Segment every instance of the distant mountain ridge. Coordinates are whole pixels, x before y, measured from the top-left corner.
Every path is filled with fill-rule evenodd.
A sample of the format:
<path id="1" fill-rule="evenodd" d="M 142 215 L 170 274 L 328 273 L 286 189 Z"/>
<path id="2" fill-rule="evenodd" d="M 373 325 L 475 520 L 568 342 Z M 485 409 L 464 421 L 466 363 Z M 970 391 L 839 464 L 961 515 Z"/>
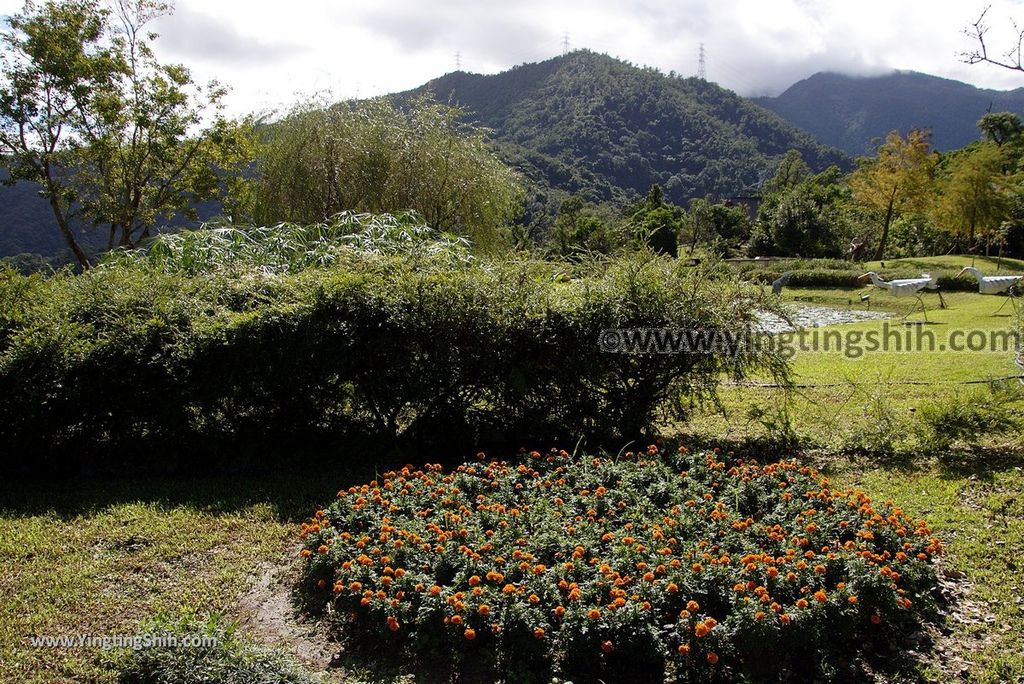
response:
<path id="1" fill-rule="evenodd" d="M 469 119 L 492 130 L 505 161 L 520 169 L 530 181 L 538 202 L 552 204 L 554 196 L 576 192 L 593 201 L 625 202 L 643 195 L 656 182 L 663 187 L 667 200 L 682 204 L 695 197 L 724 197 L 752 193 L 773 172 L 778 160 L 788 149 L 797 149 L 811 166 L 819 171 L 832 164 L 848 166 L 852 160 L 838 150 L 824 146 L 777 115 L 713 83 L 693 78 L 682 78 L 588 51 L 578 51 L 547 61 L 522 65 L 494 76 L 453 72 L 397 97 L 408 97 L 430 91 L 439 99 L 458 103 L 470 112 Z"/>
<path id="2" fill-rule="evenodd" d="M 911 71 L 897 71 L 879 76 L 852 76 L 829 72 L 820 72 L 793 85 L 777 97 L 754 98 L 754 102 L 777 113 L 793 125 L 811 134 L 822 143 L 841 149 L 853 156 L 871 154 L 871 141 L 895 129 L 905 134 L 911 127 L 931 129 L 935 147 L 943 151 L 959 148 L 980 138 L 976 123 L 986 112 L 1012 111 L 1024 115 L 1024 87 L 1009 91 L 987 90 L 957 81 Z"/>

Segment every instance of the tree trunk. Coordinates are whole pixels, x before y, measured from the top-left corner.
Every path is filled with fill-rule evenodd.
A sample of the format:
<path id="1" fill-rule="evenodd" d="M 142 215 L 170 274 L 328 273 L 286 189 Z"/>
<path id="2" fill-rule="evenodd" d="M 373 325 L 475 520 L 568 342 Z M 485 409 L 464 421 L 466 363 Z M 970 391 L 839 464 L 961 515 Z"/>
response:
<path id="1" fill-rule="evenodd" d="M 51 177 L 48 165 L 44 170 L 46 181 L 48 199 L 59 228 L 67 244 L 70 248 L 79 264 L 85 269 L 89 269 L 91 265 L 86 254 L 76 239 L 58 199 L 55 186 Z"/>
<path id="2" fill-rule="evenodd" d="M 891 222 L 894 214 L 894 210 L 895 192 L 889 201 L 879 242 L 874 258 L 875 262 L 883 259 Z"/>

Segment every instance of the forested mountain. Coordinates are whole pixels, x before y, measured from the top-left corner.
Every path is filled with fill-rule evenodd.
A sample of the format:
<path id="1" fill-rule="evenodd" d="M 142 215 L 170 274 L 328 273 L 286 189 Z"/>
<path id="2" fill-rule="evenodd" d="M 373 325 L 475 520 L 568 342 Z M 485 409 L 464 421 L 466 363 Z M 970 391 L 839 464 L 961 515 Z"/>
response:
<path id="1" fill-rule="evenodd" d="M 771 112 L 715 84 L 692 78 L 682 78 L 587 51 L 578 51 L 542 62 L 523 65 L 493 76 L 453 72 L 397 97 L 406 98 L 428 91 L 440 100 L 457 102 L 467 110 L 469 119 L 491 129 L 502 158 L 527 176 L 529 191 L 525 221 L 539 227 L 549 222 L 563 197 L 576 193 L 591 201 L 621 204 L 640 197 L 655 183 L 662 185 L 667 201 L 682 204 L 695 197 L 719 198 L 752 193 L 774 170 L 778 161 L 789 149 L 797 149 L 812 168 L 819 171 L 832 164 L 849 165 L 850 159 L 836 149 L 826 147 Z M 0 189 L 0 257 L 30 250 L 53 255 L 62 248 L 46 204 L 29 185 Z"/>
<path id="2" fill-rule="evenodd" d="M 934 147 L 944 151 L 959 148 L 980 138 L 976 123 L 987 111 L 1024 113 L 1024 88 L 1008 91 L 984 90 L 965 83 L 911 71 L 899 71 L 886 75 L 870 77 L 849 76 L 835 73 L 818 73 L 793 85 L 777 97 L 754 99 L 757 103 L 777 113 L 794 125 L 812 134 L 821 142 L 841 149 L 853 156 L 871 153 L 872 138 L 882 138 L 894 128 L 904 134 L 911 128 L 926 128 L 932 130 Z"/>
<path id="3" fill-rule="evenodd" d="M 775 115 L 730 91 L 704 80 L 676 77 L 586 50 L 549 60 L 520 66 L 494 76 L 452 72 L 402 96 L 431 92 L 440 100 L 450 100 L 468 109 L 470 120 L 492 129 L 506 161 L 520 169 L 533 183 L 535 203 L 551 202 L 550 189 L 581 194 L 591 201 L 623 202 L 638 197 L 656 183 L 662 185 L 667 200 L 684 205 L 691 197 L 725 197 L 750 193 L 773 172 L 779 158 L 789 149 L 797 149 L 812 168 L 819 171 L 832 164 L 846 165 L 850 160 L 838 150 L 827 148 Z"/>

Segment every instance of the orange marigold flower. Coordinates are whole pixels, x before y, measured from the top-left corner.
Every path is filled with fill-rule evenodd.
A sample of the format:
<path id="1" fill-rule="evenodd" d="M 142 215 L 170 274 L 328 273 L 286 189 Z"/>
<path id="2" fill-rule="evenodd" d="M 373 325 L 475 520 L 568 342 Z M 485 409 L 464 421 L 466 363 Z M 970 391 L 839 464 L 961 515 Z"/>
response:
<path id="1" fill-rule="evenodd" d="M 614 647 L 613 643 L 609 640 L 604 640 L 601 645 L 601 650 L 605 653 L 609 653 L 613 651 Z"/>
<path id="2" fill-rule="evenodd" d="M 533 631 L 534 638 L 541 639 L 545 636 L 545 630 L 540 627 L 536 627 Z"/>
<path id="3" fill-rule="evenodd" d="M 432 596 L 438 596 L 440 595 L 442 590 L 440 586 L 436 585 L 432 585 L 430 589 L 429 592 Z"/>
<path id="4" fill-rule="evenodd" d="M 807 608 L 809 604 L 808 603 L 805 599 L 801 598 L 796 601 L 796 606 L 799 608 Z"/>
<path id="5" fill-rule="evenodd" d="M 462 616 L 457 614 L 451 617 L 450 620 L 452 624 L 458 625 L 462 624 L 463 620 Z"/>
<path id="6" fill-rule="evenodd" d="M 692 613 L 697 612 L 700 608 L 699 603 L 693 600 L 689 600 L 685 608 Z"/>
<path id="7" fill-rule="evenodd" d="M 600 610 L 595 608 L 591 608 L 587 613 L 587 617 L 592 620 L 598 620 L 601 616 Z"/>
<path id="8" fill-rule="evenodd" d="M 389 616 L 387 620 L 388 627 L 392 632 L 397 631 L 400 627 L 398 620 L 393 616 Z"/>
<path id="9" fill-rule="evenodd" d="M 476 635 L 475 630 L 471 628 L 467 628 L 464 632 L 464 636 L 466 639 L 471 641 L 475 639 Z"/>
<path id="10" fill-rule="evenodd" d="M 553 611 L 556 617 L 560 618 L 564 616 L 565 610 L 564 606 L 558 605 Z"/>
<path id="11" fill-rule="evenodd" d="M 827 599 L 827 593 L 823 590 L 819 590 L 813 594 L 814 598 L 819 602 L 825 602 Z"/>
<path id="12" fill-rule="evenodd" d="M 674 593 L 678 592 L 678 585 L 675 583 L 670 582 L 666 587 L 666 592 L 669 593 Z"/>
<path id="13" fill-rule="evenodd" d="M 880 624 L 882 620 L 881 616 L 877 614 L 873 614 L 870 618 L 870 622 L 875 625 L 876 625 Z"/>
<path id="14" fill-rule="evenodd" d="M 648 582 L 653 582 L 655 578 L 655 576 L 653 572 L 648 572 L 643 575 L 643 579 Z"/>
<path id="15" fill-rule="evenodd" d="M 780 615 L 780 622 L 782 622 L 782 624 L 787 625 L 791 622 L 791 618 L 788 614 L 784 613 Z"/>
<path id="16" fill-rule="evenodd" d="M 468 582 L 471 587 L 477 586 L 481 583 L 481 579 L 478 575 L 474 575 L 469 578 Z"/>
<path id="17" fill-rule="evenodd" d="M 847 600 L 850 604 L 854 604 L 858 603 L 859 598 L 855 595 L 850 595 Z"/>
<path id="18" fill-rule="evenodd" d="M 706 659 L 709 664 L 714 665 L 719 661 L 718 655 L 714 652 L 708 652 Z"/>
<path id="19" fill-rule="evenodd" d="M 678 653 L 682 655 L 688 655 L 690 652 L 690 646 L 686 644 L 681 644 L 677 649 Z"/>
<path id="20" fill-rule="evenodd" d="M 486 604 L 482 604 L 478 607 L 477 612 L 482 616 L 487 616 L 490 611 L 490 607 Z"/>
<path id="21" fill-rule="evenodd" d="M 528 599 L 529 603 L 534 605 L 540 602 L 540 597 L 535 594 L 531 594 Z"/>
<path id="22" fill-rule="evenodd" d="M 695 635 L 698 637 L 703 637 L 707 635 L 710 631 L 710 630 L 705 623 L 701 622 L 695 626 Z"/>

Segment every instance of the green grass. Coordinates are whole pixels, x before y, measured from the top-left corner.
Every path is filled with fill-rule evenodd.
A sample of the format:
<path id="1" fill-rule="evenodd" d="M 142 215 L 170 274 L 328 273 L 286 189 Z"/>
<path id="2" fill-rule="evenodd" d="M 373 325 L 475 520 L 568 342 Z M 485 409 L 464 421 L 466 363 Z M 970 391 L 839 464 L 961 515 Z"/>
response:
<path id="1" fill-rule="evenodd" d="M 792 362 L 796 387 L 788 409 L 796 430 L 814 443 L 828 448 L 839 448 L 867 426 L 878 425 L 879 413 L 889 413 L 910 425 L 920 406 L 974 389 L 985 390 L 985 384 L 975 387 L 960 383 L 991 380 L 1019 373 L 1011 352 L 947 351 L 904 353 L 865 352 L 860 358 L 850 358 L 842 353 L 819 351 L 796 351 Z M 950 293 L 943 296 L 949 308 L 939 310 L 937 294 L 924 294 L 930 325 L 903 325 L 900 316 L 911 309 L 914 299 L 894 298 L 885 292 L 867 288 L 852 290 L 813 290 L 787 289 L 784 296 L 795 305 L 808 304 L 863 310 L 869 308 L 860 302 L 860 293 L 871 292 L 870 309 L 893 314 L 887 321 L 890 330 L 934 335 L 937 345 L 943 344 L 954 331 L 1005 332 L 1012 328 L 1009 305 L 997 316 L 993 314 L 1005 298 L 968 293 Z M 708 407 L 698 413 L 690 429 L 707 437 L 731 438 L 764 436 L 763 420 L 751 416 L 751 409 L 772 411 L 784 404 L 786 399 L 776 388 L 732 387 L 720 391 L 725 414 Z M 819 329 L 843 333 L 882 334 L 886 321 L 873 320 Z M 923 321 L 919 312 L 909 320 Z"/>
<path id="2" fill-rule="evenodd" d="M 1024 653 L 1019 646 L 1024 635 L 1024 561 L 1020 558 L 1024 543 L 1024 474 L 1018 464 L 998 462 L 973 468 L 971 472 L 957 472 L 934 466 L 911 471 L 885 466 L 839 462 L 832 468 L 835 479 L 858 485 L 878 499 L 896 500 L 912 514 L 925 518 L 946 546 L 942 564 L 945 573 L 965 584 L 966 594 L 949 608 L 951 615 L 947 622 L 948 634 L 937 638 L 942 651 L 936 650 L 920 668 L 926 681 L 950 681 L 965 670 L 971 681 L 989 684 L 1024 681 Z"/>
<path id="3" fill-rule="evenodd" d="M 308 471 L 281 475 L 210 478 L 198 480 L 157 480 L 23 485 L 8 488 L 0 498 L 0 682 L 114 681 L 115 675 L 100 650 L 31 648 L 29 636 L 136 635 L 141 622 L 159 612 L 187 610 L 232 613 L 239 597 L 251 586 L 263 563 L 276 562 L 296 544 L 295 532 L 300 521 L 334 496 L 340 483 L 372 478 L 372 464 L 357 472 L 329 469 L 318 463 Z"/>

